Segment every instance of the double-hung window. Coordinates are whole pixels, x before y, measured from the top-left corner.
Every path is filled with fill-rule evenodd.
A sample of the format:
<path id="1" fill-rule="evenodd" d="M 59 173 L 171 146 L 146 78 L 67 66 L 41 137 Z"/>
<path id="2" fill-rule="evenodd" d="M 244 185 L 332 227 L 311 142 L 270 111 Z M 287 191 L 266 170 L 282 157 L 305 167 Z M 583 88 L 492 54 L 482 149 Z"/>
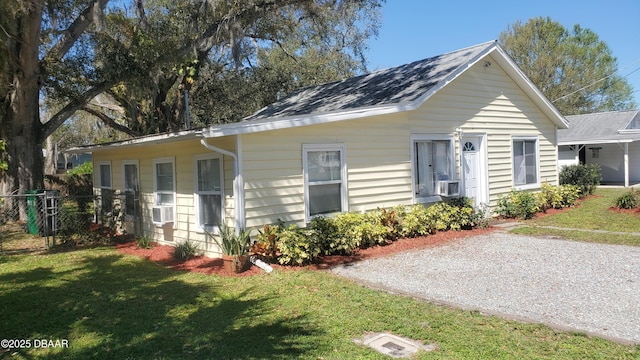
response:
<path id="1" fill-rule="evenodd" d="M 344 144 L 305 144 L 303 147 L 303 166 L 305 190 L 305 214 L 308 222 L 313 216 L 323 215 L 346 211 L 348 202 L 346 191 L 346 168 L 344 150 Z"/>
<path id="2" fill-rule="evenodd" d="M 154 159 L 154 198 L 155 205 L 175 205 L 175 159 L 173 158 Z"/>
<path id="3" fill-rule="evenodd" d="M 195 207 L 197 227 L 208 231 L 217 232 L 218 226 L 222 224 L 224 211 L 223 202 L 223 163 L 221 155 L 209 154 L 195 157 L 195 172 L 196 176 L 195 191 Z"/>
<path id="4" fill-rule="evenodd" d="M 537 187 L 539 183 L 538 158 L 538 141 L 537 137 L 512 137 L 513 159 L 513 178 L 514 186 L 522 188 Z"/>
<path id="5" fill-rule="evenodd" d="M 111 212 L 113 200 L 112 179 L 111 162 L 107 161 L 98 162 L 98 183 L 100 191 L 100 197 L 99 201 L 101 210 L 104 214 Z"/>
<path id="6" fill-rule="evenodd" d="M 123 163 L 123 188 L 125 195 L 125 212 L 126 216 L 135 216 L 135 205 L 136 197 L 139 192 L 139 185 L 138 162 L 137 160 L 124 160 Z"/>
<path id="7" fill-rule="evenodd" d="M 413 176 L 415 197 L 417 201 L 429 201 L 438 199 L 430 199 L 437 196 L 437 181 L 450 180 L 455 179 L 455 167 L 453 140 L 451 137 L 445 136 L 440 137 L 426 136 L 414 136 L 412 142 L 413 150 L 414 172 Z"/>

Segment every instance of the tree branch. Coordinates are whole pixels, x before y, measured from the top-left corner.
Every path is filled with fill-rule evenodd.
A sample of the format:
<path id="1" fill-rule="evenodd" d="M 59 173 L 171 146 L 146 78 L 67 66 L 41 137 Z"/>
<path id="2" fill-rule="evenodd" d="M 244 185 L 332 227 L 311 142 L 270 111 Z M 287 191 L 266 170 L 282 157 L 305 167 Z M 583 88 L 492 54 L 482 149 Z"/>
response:
<path id="1" fill-rule="evenodd" d="M 78 110 L 79 110 L 95 97 L 113 86 L 117 83 L 114 79 L 110 81 L 105 81 L 96 85 L 84 93 L 82 97 L 69 102 L 69 103 L 54 115 L 52 116 L 50 120 L 43 124 L 41 135 L 43 140 L 50 135 Z"/>
<path id="2" fill-rule="evenodd" d="M 85 106 L 80 109 L 98 118 L 106 125 L 111 128 L 124 133 L 130 136 L 135 137 L 140 135 L 135 132 L 127 127 L 117 123 L 115 120 L 103 113 L 91 108 L 87 106 Z"/>
<path id="3" fill-rule="evenodd" d="M 95 16 L 105 8 L 109 0 L 95 0 L 84 9 L 70 26 L 65 30 L 60 39 L 51 49 L 48 54 L 44 57 L 45 61 L 48 61 L 56 59 L 62 59 L 73 46 L 80 36 L 84 33 L 87 28 L 94 20 Z"/>

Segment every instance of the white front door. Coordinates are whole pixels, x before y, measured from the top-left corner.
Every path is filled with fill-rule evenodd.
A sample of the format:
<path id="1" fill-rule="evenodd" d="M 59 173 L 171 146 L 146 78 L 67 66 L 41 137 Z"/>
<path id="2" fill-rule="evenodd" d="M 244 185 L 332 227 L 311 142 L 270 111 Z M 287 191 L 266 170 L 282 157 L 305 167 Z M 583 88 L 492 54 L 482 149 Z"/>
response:
<path id="1" fill-rule="evenodd" d="M 474 199 L 475 205 L 478 206 L 483 202 L 485 202 L 484 189 L 485 186 L 484 181 L 485 176 L 482 166 L 483 163 L 481 155 L 482 145 L 482 137 L 463 137 L 461 142 L 462 150 L 462 174 L 464 185 L 464 196 Z"/>

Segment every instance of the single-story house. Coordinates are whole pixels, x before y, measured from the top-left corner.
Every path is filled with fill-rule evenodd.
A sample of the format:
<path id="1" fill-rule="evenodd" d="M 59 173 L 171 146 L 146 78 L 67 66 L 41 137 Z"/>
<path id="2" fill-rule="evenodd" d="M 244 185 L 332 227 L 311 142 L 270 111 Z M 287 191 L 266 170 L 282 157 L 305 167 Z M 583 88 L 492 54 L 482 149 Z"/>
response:
<path id="1" fill-rule="evenodd" d="M 559 158 L 558 167 L 574 164 L 597 164 L 601 166 L 602 184 L 623 184 L 627 187 L 631 184 L 640 183 L 640 130 L 640 110 L 633 111 L 619 111 L 567 116 L 566 119 L 570 125 L 568 129 L 562 129 L 558 131 Z"/>
<path id="2" fill-rule="evenodd" d="M 315 216 L 348 211 L 361 212 L 401 204 L 432 203 L 448 196 L 464 195 L 473 198 L 478 205 L 494 206 L 499 197 L 515 189 L 538 189 L 543 182 L 558 184 L 557 131 L 567 127 L 566 120 L 525 75 L 495 40 L 411 63 L 332 83 L 300 89 L 237 123 L 213 125 L 207 128 L 142 137 L 120 142 L 77 148 L 93 154 L 96 189 L 125 190 L 138 188 L 141 194 L 143 232 L 162 244 L 173 244 L 189 239 L 202 242 L 200 246 L 209 256 L 218 256 L 218 248 L 205 238 L 203 229 L 216 232 L 220 223 L 237 228 L 257 228 L 280 220 L 304 226 Z"/>

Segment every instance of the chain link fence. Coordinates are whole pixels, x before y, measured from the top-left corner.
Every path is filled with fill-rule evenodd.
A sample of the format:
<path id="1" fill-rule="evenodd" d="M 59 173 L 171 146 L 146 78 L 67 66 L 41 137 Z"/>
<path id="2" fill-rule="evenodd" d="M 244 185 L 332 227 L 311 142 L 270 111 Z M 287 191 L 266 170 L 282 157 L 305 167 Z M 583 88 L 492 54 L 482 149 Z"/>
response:
<path id="1" fill-rule="evenodd" d="M 121 193 L 102 188 L 99 195 L 63 195 L 57 190 L 37 190 L 15 195 L 0 195 L 0 252 L 32 251 L 46 249 L 56 246 L 72 246 L 99 243 L 110 243 L 122 235 L 140 235 L 141 223 L 141 215 L 139 193 L 135 192 Z"/>

